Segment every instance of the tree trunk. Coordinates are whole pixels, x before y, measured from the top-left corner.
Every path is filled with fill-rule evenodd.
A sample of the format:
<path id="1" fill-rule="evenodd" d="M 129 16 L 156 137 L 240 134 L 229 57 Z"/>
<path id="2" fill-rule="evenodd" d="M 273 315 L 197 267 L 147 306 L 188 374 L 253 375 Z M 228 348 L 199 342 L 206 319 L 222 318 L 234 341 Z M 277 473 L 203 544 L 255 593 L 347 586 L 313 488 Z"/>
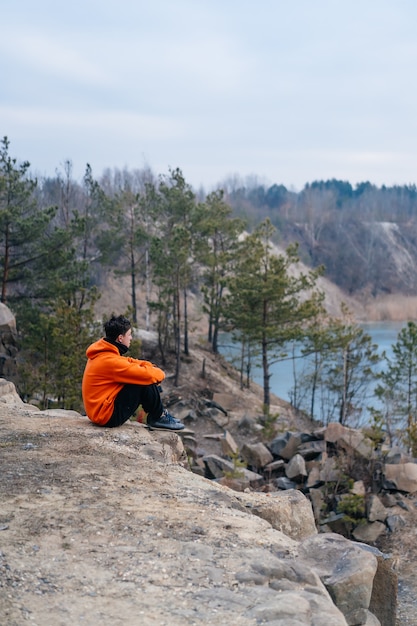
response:
<path id="1" fill-rule="evenodd" d="M 149 307 L 150 295 L 150 273 L 149 250 L 146 246 L 145 255 L 145 290 L 146 296 L 145 323 L 145 327 L 148 332 L 150 329 L 150 311 Z"/>
<path id="2" fill-rule="evenodd" d="M 173 329 L 174 339 L 175 361 L 175 365 L 174 386 L 178 386 L 179 381 L 180 363 L 181 348 L 180 317 L 180 300 L 179 289 L 177 288 L 173 296 Z"/>
<path id="3" fill-rule="evenodd" d="M 347 387 L 348 365 L 348 351 L 344 349 L 343 356 L 343 379 L 342 396 L 340 412 L 339 421 L 343 426 L 346 422 L 347 402 Z"/>
<path id="4" fill-rule="evenodd" d="M 213 329 L 212 340 L 211 344 L 213 353 L 218 354 L 218 341 L 220 321 L 220 308 L 222 299 L 223 289 L 224 288 L 220 287 L 217 294 L 214 319 L 212 321 Z"/>
<path id="5" fill-rule="evenodd" d="M 5 247 L 4 258 L 3 273 L 2 277 L 1 300 L 2 303 L 6 303 L 7 284 L 8 278 L 9 267 L 10 257 L 10 248 L 8 242 L 8 232 L 6 235 Z"/>
<path id="6" fill-rule="evenodd" d="M 317 351 L 315 354 L 315 365 L 313 378 L 312 385 L 311 404 L 310 411 L 311 419 L 314 420 L 315 401 L 316 389 L 317 389 L 318 377 L 319 362 Z"/>
<path id="7" fill-rule="evenodd" d="M 184 303 L 184 354 L 188 356 L 189 354 L 189 348 L 188 327 L 188 308 L 187 303 L 188 305 L 187 295 L 187 291 L 184 287 L 183 293 Z"/>
<path id="8" fill-rule="evenodd" d="M 131 252 L 131 289 L 132 293 L 131 296 L 132 300 L 133 318 L 133 322 L 136 326 L 137 322 L 137 310 L 136 291 L 136 287 L 135 264 L 135 260 L 133 250 Z"/>
<path id="9" fill-rule="evenodd" d="M 270 406 L 270 378 L 268 357 L 267 350 L 267 344 L 265 338 L 262 343 L 262 358 L 263 380 L 264 402 L 264 410 L 265 414 L 269 414 Z"/>

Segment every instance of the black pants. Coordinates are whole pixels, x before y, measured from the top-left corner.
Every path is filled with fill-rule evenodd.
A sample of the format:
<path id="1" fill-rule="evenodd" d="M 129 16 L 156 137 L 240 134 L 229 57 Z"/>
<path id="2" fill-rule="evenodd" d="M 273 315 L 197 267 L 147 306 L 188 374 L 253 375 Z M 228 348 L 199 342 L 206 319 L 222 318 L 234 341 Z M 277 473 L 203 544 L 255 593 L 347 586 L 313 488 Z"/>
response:
<path id="1" fill-rule="evenodd" d="M 161 416 L 163 409 L 162 402 L 160 396 L 159 386 L 155 384 L 149 385 L 142 385 L 126 384 L 116 397 L 112 416 L 105 426 L 110 428 L 119 426 L 126 422 L 134 413 L 140 404 L 148 415 L 148 421 L 151 423 L 157 420 Z"/>

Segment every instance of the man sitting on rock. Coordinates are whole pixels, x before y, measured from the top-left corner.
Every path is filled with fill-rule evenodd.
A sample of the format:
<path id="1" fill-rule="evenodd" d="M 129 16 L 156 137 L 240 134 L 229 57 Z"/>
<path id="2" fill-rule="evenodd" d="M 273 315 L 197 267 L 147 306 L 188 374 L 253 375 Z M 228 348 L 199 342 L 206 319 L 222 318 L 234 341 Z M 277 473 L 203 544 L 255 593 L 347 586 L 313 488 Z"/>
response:
<path id="1" fill-rule="evenodd" d="M 159 386 L 166 374 L 158 367 L 147 361 L 123 356 L 128 350 L 132 339 L 131 321 L 119 314 L 118 318 L 114 316 L 104 324 L 105 336 L 88 347 L 86 353 L 88 359 L 83 376 L 82 387 L 83 402 L 88 418 L 97 425 L 108 427 L 116 427 L 122 425 L 133 415 L 140 405 L 147 414 L 147 424 L 150 429 L 177 431 L 184 429 L 184 424 L 169 414 L 162 404 Z"/>

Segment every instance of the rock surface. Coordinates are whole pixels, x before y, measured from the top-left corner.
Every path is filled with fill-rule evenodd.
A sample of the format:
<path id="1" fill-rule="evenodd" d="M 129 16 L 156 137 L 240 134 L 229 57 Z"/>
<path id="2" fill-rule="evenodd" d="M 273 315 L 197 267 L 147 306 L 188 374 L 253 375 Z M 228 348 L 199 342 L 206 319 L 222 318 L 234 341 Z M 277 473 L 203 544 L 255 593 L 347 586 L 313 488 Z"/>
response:
<path id="1" fill-rule="evenodd" d="M 0 377 L 4 377 L 8 378 L 14 376 L 16 372 L 16 356 L 18 351 L 17 344 L 17 336 L 16 321 L 13 314 L 5 304 L 0 302 Z"/>
<path id="2" fill-rule="evenodd" d="M 183 443 L 175 433 L 149 432 L 142 424 L 130 423 L 119 429 L 100 429 L 72 411 L 40 411 L 0 403 L 1 484 L 0 543 L 0 614 L 2 623 L 17 626 L 28 620 L 35 624 L 120 624 L 128 622 L 146 625 L 223 624 L 250 626 L 256 624 L 330 626 L 380 623 L 369 610 L 374 578 L 378 568 L 377 557 L 338 535 L 317 535 L 310 503 L 300 491 L 289 491 L 282 494 L 238 493 L 186 470 Z M 332 542 L 331 561 L 322 559 L 329 553 L 322 542 Z"/>

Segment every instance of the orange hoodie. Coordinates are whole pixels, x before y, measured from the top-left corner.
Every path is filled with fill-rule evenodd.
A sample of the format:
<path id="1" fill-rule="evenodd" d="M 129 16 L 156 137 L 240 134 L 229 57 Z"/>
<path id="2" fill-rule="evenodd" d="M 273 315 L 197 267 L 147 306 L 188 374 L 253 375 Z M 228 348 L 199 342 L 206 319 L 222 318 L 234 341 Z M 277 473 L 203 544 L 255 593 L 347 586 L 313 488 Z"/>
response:
<path id="1" fill-rule="evenodd" d="M 124 385 L 128 383 L 142 385 L 159 384 L 165 377 L 164 371 L 149 362 L 128 357 L 121 356 L 117 347 L 102 338 L 88 347 L 86 353 L 88 359 L 83 376 L 82 387 L 82 393 L 85 411 L 91 421 L 100 425 L 105 425 L 110 419 L 113 413 L 115 398 Z"/>

